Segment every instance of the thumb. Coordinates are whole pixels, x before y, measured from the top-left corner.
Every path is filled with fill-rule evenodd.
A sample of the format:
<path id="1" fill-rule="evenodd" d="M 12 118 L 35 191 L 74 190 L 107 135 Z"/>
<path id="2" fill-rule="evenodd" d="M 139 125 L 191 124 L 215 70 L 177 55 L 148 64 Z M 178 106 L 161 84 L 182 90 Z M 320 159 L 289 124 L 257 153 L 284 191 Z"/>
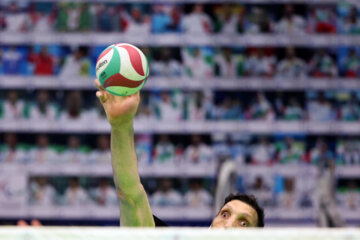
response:
<path id="1" fill-rule="evenodd" d="M 107 99 L 105 93 L 102 91 L 98 91 L 96 92 L 96 96 L 100 101 L 101 103 L 105 103 Z"/>

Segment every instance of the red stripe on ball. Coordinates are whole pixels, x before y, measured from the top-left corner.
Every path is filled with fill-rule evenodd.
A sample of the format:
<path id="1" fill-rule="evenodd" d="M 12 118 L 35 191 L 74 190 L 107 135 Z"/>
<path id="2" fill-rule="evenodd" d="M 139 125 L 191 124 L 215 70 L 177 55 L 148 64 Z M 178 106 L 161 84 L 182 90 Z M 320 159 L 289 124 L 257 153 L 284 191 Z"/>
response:
<path id="1" fill-rule="evenodd" d="M 122 75 L 119 73 L 117 73 L 108 78 L 104 83 L 103 86 L 105 88 L 113 86 L 127 87 L 130 88 L 136 88 L 138 87 L 143 83 L 144 79 L 139 81 L 134 81 L 126 78 Z"/>
<path id="2" fill-rule="evenodd" d="M 110 48 L 106 50 L 101 53 L 97 60 L 97 62 L 110 51 L 113 49 L 111 48 Z"/>
<path id="3" fill-rule="evenodd" d="M 130 59 L 132 65 L 135 70 L 139 75 L 144 76 L 144 73 L 142 63 L 141 56 L 138 51 L 134 48 L 128 45 L 120 45 L 122 44 L 118 45 L 118 46 L 126 49 L 129 55 Z"/>

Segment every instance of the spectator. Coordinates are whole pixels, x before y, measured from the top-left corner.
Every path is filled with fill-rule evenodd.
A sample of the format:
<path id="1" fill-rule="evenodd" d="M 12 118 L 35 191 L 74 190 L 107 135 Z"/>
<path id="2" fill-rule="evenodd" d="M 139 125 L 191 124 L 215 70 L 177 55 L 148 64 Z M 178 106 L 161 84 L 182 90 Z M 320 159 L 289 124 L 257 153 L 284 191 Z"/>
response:
<path id="1" fill-rule="evenodd" d="M 112 16 L 111 15 L 110 8 L 108 8 L 105 4 L 101 3 L 96 5 L 96 10 L 97 26 L 99 31 L 104 32 L 109 32 L 113 30 Z"/>
<path id="2" fill-rule="evenodd" d="M 58 112 L 58 110 L 56 106 L 50 101 L 48 92 L 45 90 L 38 90 L 36 99 L 37 97 L 36 103 L 33 104 L 29 106 L 29 118 L 30 120 L 35 122 L 35 123 L 39 121 L 53 122 L 57 116 Z"/>
<path id="3" fill-rule="evenodd" d="M 263 93 L 258 92 L 257 94 L 256 92 L 256 96 L 253 103 L 250 107 L 247 114 L 247 119 L 266 120 L 274 120 L 275 116 L 274 110 L 271 104 L 267 99 Z"/>
<path id="4" fill-rule="evenodd" d="M 345 21 L 340 21 L 340 23 L 338 26 L 338 32 L 348 34 L 359 34 L 360 32 L 360 23 L 358 14 L 358 10 L 356 7 L 352 7 L 349 13 L 349 15 L 345 17 Z"/>
<path id="5" fill-rule="evenodd" d="M 169 27 L 172 23 L 172 19 L 168 12 L 166 12 L 166 6 L 163 4 L 154 4 L 152 8 L 153 8 L 152 19 L 152 25 L 151 23 L 152 29 L 152 33 L 156 33 L 154 34 L 161 33 L 165 33 L 169 31 Z"/>
<path id="6" fill-rule="evenodd" d="M 60 2 L 58 5 L 58 9 L 56 23 L 56 29 L 61 32 L 65 32 L 68 31 L 68 17 L 69 19 L 68 12 L 68 3 L 66 2 Z"/>
<path id="7" fill-rule="evenodd" d="M 310 150 L 310 160 L 313 165 L 317 165 L 319 169 L 318 168 L 319 173 L 317 173 L 321 176 L 328 170 L 333 170 L 335 166 L 334 158 L 334 154 L 330 149 L 329 151 L 328 144 L 322 139 L 318 139 L 316 143 L 314 148 Z"/>
<path id="8" fill-rule="evenodd" d="M 273 160 L 274 159 L 275 149 L 274 145 L 270 143 L 266 137 L 261 137 L 259 143 L 251 146 L 251 162 L 252 164 L 261 165 L 266 165 L 270 164 Z"/>
<path id="9" fill-rule="evenodd" d="M 225 97 L 225 98 L 219 107 L 217 107 L 216 112 L 214 116 L 214 119 L 231 120 L 235 120 L 242 119 L 242 113 L 241 104 L 239 100 L 235 98 L 227 97 Z"/>
<path id="10" fill-rule="evenodd" d="M 308 32 L 311 33 L 325 33 L 332 34 L 336 33 L 336 16 L 333 9 L 329 6 L 325 6 L 321 5 L 322 6 L 312 8 L 310 9 L 308 19 Z"/>
<path id="11" fill-rule="evenodd" d="M 79 17 L 78 30 L 83 32 L 87 32 L 92 30 L 92 22 L 91 22 L 94 17 L 90 12 L 89 3 L 81 3 L 79 8 L 80 10 Z"/>
<path id="12" fill-rule="evenodd" d="M 342 208 L 343 209 L 354 211 L 358 211 L 358 210 L 360 207 L 360 192 L 359 192 L 357 184 L 355 180 L 352 180 L 348 182 L 345 192 L 342 192 L 338 194 L 339 198 Z"/>
<path id="13" fill-rule="evenodd" d="M 185 70 L 188 76 L 197 79 L 203 79 L 210 78 L 214 76 L 213 69 L 213 63 L 211 57 L 213 56 L 209 56 L 204 53 L 204 49 L 203 51 L 199 48 L 189 49 L 191 48 L 183 48 L 182 51 L 182 57 L 184 61 L 184 64 Z"/>
<path id="14" fill-rule="evenodd" d="M 185 99 L 184 106 L 184 115 L 185 113 L 184 119 L 187 120 L 193 121 L 200 120 L 205 120 L 206 114 L 206 106 L 208 99 L 206 98 L 204 93 L 199 91 L 200 92 L 191 92 L 187 94 L 186 95 L 184 101 Z"/>
<path id="15" fill-rule="evenodd" d="M 265 55 L 264 49 L 259 48 L 250 52 L 250 56 L 245 60 L 245 74 L 249 76 L 255 76 L 272 77 L 274 73 L 276 60 L 274 57 Z"/>
<path id="16" fill-rule="evenodd" d="M 49 146 L 49 141 L 48 137 L 44 134 L 41 134 L 37 136 L 36 141 L 36 146 L 32 149 L 29 152 L 29 162 L 37 164 L 50 163 L 56 163 L 58 160 L 58 154 L 54 149 Z"/>
<path id="17" fill-rule="evenodd" d="M 67 8 L 67 30 L 70 31 L 76 31 L 79 29 L 80 19 L 80 9 L 78 4 L 73 2 L 69 2 Z"/>
<path id="18" fill-rule="evenodd" d="M 115 206 L 118 204 L 118 200 L 116 191 L 115 191 L 114 187 L 111 186 L 108 179 L 104 178 L 100 178 L 99 182 L 99 186 L 93 192 L 94 198 L 97 205 L 102 206 L 108 207 L 111 206 Z"/>
<path id="19" fill-rule="evenodd" d="M 52 32 L 53 27 L 54 23 L 53 15 L 49 14 L 48 12 L 42 11 L 37 11 L 36 8 L 36 4 L 32 3 L 29 8 L 28 15 L 26 22 L 27 30 L 29 30 L 38 33 L 48 33 Z"/>
<path id="20" fill-rule="evenodd" d="M 184 154 L 185 161 L 191 164 L 208 164 L 214 161 L 214 154 L 211 148 L 206 144 L 202 141 L 201 136 L 197 135 L 192 135 L 191 138 L 191 144 L 186 147 Z"/>
<path id="21" fill-rule="evenodd" d="M 183 15 L 183 13 L 182 8 L 178 5 L 176 6 L 171 6 L 170 11 L 169 9 L 169 14 L 171 18 L 171 22 L 169 26 L 168 27 L 169 30 L 173 32 L 181 32 L 181 23 Z"/>
<path id="22" fill-rule="evenodd" d="M 242 141 L 242 139 L 238 139 L 237 135 L 236 134 L 232 134 L 228 136 L 222 136 L 222 134 L 220 134 L 216 136 L 213 136 L 213 145 L 212 147 L 216 156 L 218 160 L 225 159 L 229 159 L 229 158 L 236 162 L 242 165 L 244 161 L 244 157 L 246 153 L 246 149 L 245 145 Z"/>
<path id="23" fill-rule="evenodd" d="M 111 163 L 111 159 L 110 144 L 109 137 L 105 135 L 101 135 L 97 137 L 97 145 L 96 149 L 92 151 L 89 157 L 90 161 L 90 162 L 94 163 L 103 164 L 109 164 Z"/>
<path id="24" fill-rule="evenodd" d="M 23 100 L 19 100 L 18 93 L 16 90 L 9 90 L 7 94 L 7 99 L 3 102 L 2 103 L 0 109 L 2 113 L 2 118 L 6 120 L 14 121 L 20 120 L 24 117 L 24 113 L 25 107 Z"/>
<path id="25" fill-rule="evenodd" d="M 18 5 L 17 2 L 14 1 L 10 3 L 7 10 L 5 14 L 5 21 L 6 31 L 12 32 L 16 32 L 25 31 L 26 27 L 25 28 L 26 20 L 26 13 L 21 10 Z"/>
<path id="26" fill-rule="evenodd" d="M 26 161 L 26 156 L 27 158 L 26 152 L 24 146 L 20 146 L 22 145 L 17 143 L 17 136 L 13 133 L 6 133 L 4 139 L 5 144 L 1 146 L 0 151 L 0 163 L 22 163 Z"/>
<path id="27" fill-rule="evenodd" d="M 320 227 L 341 227 L 344 223 L 342 217 L 340 216 L 335 203 L 334 187 L 335 179 L 335 174 L 334 176 L 335 168 L 334 157 L 332 151 L 329 150 L 328 145 L 323 139 L 319 139 L 316 144 L 315 148 L 310 152 L 311 162 L 317 166 L 317 181 L 315 193 L 318 212 L 318 219 Z"/>
<path id="28" fill-rule="evenodd" d="M 174 92 L 170 93 L 164 91 L 160 93 L 160 99 L 157 99 L 154 106 L 157 113 L 157 117 L 163 121 L 180 121 L 182 118 L 182 98 L 181 93 L 177 92 Z"/>
<path id="29" fill-rule="evenodd" d="M 61 77 L 68 81 L 74 81 L 74 78 L 88 76 L 90 75 L 90 70 L 91 64 L 90 60 L 87 56 L 87 51 L 89 50 L 85 47 L 79 47 L 75 52 L 74 54 L 70 54 L 66 59 L 61 71 L 60 76 Z"/>
<path id="30" fill-rule="evenodd" d="M 304 18 L 301 16 L 294 13 L 294 6 L 290 4 L 288 4 L 284 6 L 284 17 L 278 21 L 275 26 L 275 32 L 281 34 L 304 34 L 306 26 L 305 27 L 306 22 Z"/>
<path id="31" fill-rule="evenodd" d="M 340 140 L 337 142 L 336 151 L 337 159 L 339 163 L 346 165 L 354 166 L 359 166 L 360 164 L 360 140 Z"/>
<path id="32" fill-rule="evenodd" d="M 34 67 L 34 74 L 37 75 L 50 75 L 54 74 L 54 62 L 53 58 L 49 52 L 47 47 L 43 46 L 38 54 L 34 55 L 34 58 L 33 58 L 29 60 L 33 61 Z"/>
<path id="33" fill-rule="evenodd" d="M 281 60 L 278 65 L 276 74 L 277 76 L 282 78 L 285 80 L 293 80 L 290 78 L 302 78 L 306 77 L 306 65 L 304 61 L 300 58 L 296 56 L 295 48 L 289 47 L 286 50 L 286 55 L 285 59 Z"/>
<path id="34" fill-rule="evenodd" d="M 140 122 L 154 122 L 156 119 L 156 117 L 153 111 L 150 107 L 150 106 L 146 104 L 141 104 L 140 102 L 140 105 L 138 109 L 137 114 L 135 119 Z"/>
<path id="35" fill-rule="evenodd" d="M 252 8 L 250 13 L 248 17 L 249 21 L 249 23 L 247 27 L 246 28 L 246 32 L 255 34 L 264 33 L 268 33 L 272 32 L 271 25 L 272 25 L 272 21 L 268 13 L 265 9 L 258 6 L 256 6 Z"/>
<path id="36" fill-rule="evenodd" d="M 354 122 L 359 120 L 360 118 L 360 103 L 358 97 L 354 93 L 352 94 L 343 94 L 348 97 L 346 97 L 343 102 L 344 103 L 339 106 L 339 112 L 340 120 L 345 121 Z"/>
<path id="37" fill-rule="evenodd" d="M 3 68 L 4 74 L 20 74 L 21 66 L 23 58 L 23 57 L 20 51 L 14 46 L 10 46 L 8 50 L 3 53 L 2 56 Z"/>
<path id="38" fill-rule="evenodd" d="M 237 8 L 232 5 L 227 4 L 221 6 L 216 9 L 215 10 L 216 20 L 214 30 L 216 33 L 233 35 L 239 32 L 238 26 L 240 14 L 239 13 L 237 17 L 235 10 L 238 10 L 240 13 L 239 9 L 235 9 Z"/>
<path id="39" fill-rule="evenodd" d="M 154 151 L 154 161 L 155 163 L 166 164 L 174 164 L 176 159 L 175 158 L 175 147 L 173 143 L 170 140 L 168 135 L 161 135 L 159 141 L 155 146 Z"/>
<path id="40" fill-rule="evenodd" d="M 359 76 L 360 76 L 360 59 L 355 49 L 350 49 L 348 53 L 348 56 L 342 59 L 341 60 L 341 64 L 343 67 L 344 72 L 344 76 L 350 78 L 355 78 Z"/>
<path id="41" fill-rule="evenodd" d="M 199 208 L 203 207 L 210 206 L 213 200 L 212 197 L 207 190 L 204 189 L 200 180 L 201 179 L 191 179 L 189 184 L 190 188 L 184 197 L 185 203 L 186 205 L 190 207 Z"/>
<path id="42" fill-rule="evenodd" d="M 293 97 L 289 99 L 289 104 L 286 106 L 285 107 L 283 111 L 283 119 L 289 121 L 299 120 L 303 120 L 305 115 L 304 111 L 296 98 Z"/>
<path id="43" fill-rule="evenodd" d="M 282 209 L 286 210 L 295 209 L 299 208 L 299 198 L 296 190 L 295 179 L 290 177 L 286 177 L 285 179 L 284 177 L 284 191 L 280 193 L 279 194 L 277 198 L 278 198 L 278 206 Z"/>
<path id="44" fill-rule="evenodd" d="M 56 195 L 56 191 L 53 186 L 52 186 L 48 183 L 48 179 L 44 177 L 39 177 L 30 182 L 30 204 L 32 205 L 45 207 L 46 206 L 51 206 L 55 205 Z"/>
<path id="45" fill-rule="evenodd" d="M 323 92 L 319 92 L 318 95 L 317 99 L 309 100 L 307 104 L 307 111 L 309 118 L 310 121 L 329 121 L 334 120 L 334 111 L 333 107 L 331 103 L 325 96 Z"/>
<path id="46" fill-rule="evenodd" d="M 172 54 L 171 50 L 168 48 L 164 48 L 160 50 L 160 56 L 159 60 L 153 59 L 155 60 L 151 62 L 150 66 L 152 75 L 154 76 L 165 77 L 178 77 L 182 76 L 183 72 L 183 67 L 180 62 L 171 56 Z"/>
<path id="47" fill-rule="evenodd" d="M 226 159 L 230 158 L 230 150 L 228 145 L 226 141 L 227 137 L 225 133 L 215 133 L 211 135 L 212 143 L 212 147 L 215 155 L 217 159 L 221 160 L 222 159 Z"/>
<path id="48" fill-rule="evenodd" d="M 81 146 L 81 143 L 79 138 L 73 135 L 68 138 L 68 142 L 67 147 L 62 153 L 59 160 L 60 160 L 62 164 L 70 164 L 74 163 L 74 164 L 78 163 L 82 164 L 86 162 L 88 159 L 88 149 L 85 149 L 87 148 Z"/>
<path id="49" fill-rule="evenodd" d="M 311 76 L 318 77 L 335 77 L 338 75 L 338 71 L 337 67 L 332 58 L 324 49 L 320 49 L 322 50 L 317 51 L 311 60 L 309 64 L 309 68 Z"/>
<path id="50" fill-rule="evenodd" d="M 215 58 L 215 74 L 218 76 L 223 77 L 227 79 L 235 78 L 244 74 L 245 68 L 244 58 L 242 55 L 238 55 L 232 54 L 232 52 L 230 48 L 223 48 L 220 54 L 218 54 Z"/>
<path id="51" fill-rule="evenodd" d="M 276 155 L 276 161 L 277 161 L 281 164 L 296 164 L 300 162 L 305 152 L 304 145 L 302 142 L 295 141 L 294 138 L 290 137 L 286 137 L 284 141 L 279 141 L 275 143 Z"/>
<path id="52" fill-rule="evenodd" d="M 88 196 L 85 190 L 80 186 L 78 178 L 72 177 L 74 178 L 70 178 L 69 183 L 69 187 L 66 189 L 64 198 L 65 197 L 64 201 L 65 205 L 73 207 L 81 207 L 86 205 L 87 203 L 88 205 L 89 200 Z"/>
<path id="53" fill-rule="evenodd" d="M 135 148 L 138 160 L 138 163 L 139 167 L 145 167 L 150 164 L 151 157 L 152 151 L 152 139 L 151 135 L 147 134 L 141 134 L 139 135 L 135 135 Z"/>
<path id="54" fill-rule="evenodd" d="M 183 21 L 181 25 L 183 30 L 186 34 L 197 34 L 199 35 L 208 34 L 213 32 L 212 26 L 212 22 L 209 16 L 204 12 L 202 4 L 195 4 L 191 13 L 184 16 Z"/>
<path id="55" fill-rule="evenodd" d="M 150 17 L 141 12 L 140 8 L 135 6 L 131 8 L 131 13 L 130 15 L 125 12 L 123 12 L 124 19 L 126 28 L 125 26 L 124 32 L 127 34 L 131 35 L 138 36 L 139 34 L 143 36 L 145 33 L 145 35 L 150 33 L 151 27 L 151 21 Z"/>
<path id="56" fill-rule="evenodd" d="M 273 198 L 271 189 L 264 181 L 263 177 L 261 176 L 257 176 L 254 182 L 245 193 L 250 194 L 256 196 L 257 200 L 262 206 L 266 206 L 268 207 L 273 205 Z"/>
<path id="57" fill-rule="evenodd" d="M 66 98 L 66 102 L 65 111 L 62 112 L 60 116 L 60 121 L 67 125 L 68 121 L 72 121 L 83 122 L 85 118 L 82 109 L 83 101 L 82 93 L 79 91 L 73 91 L 68 94 Z"/>
<path id="58" fill-rule="evenodd" d="M 150 201 L 153 206 L 164 207 L 175 206 L 179 206 L 183 204 L 183 198 L 179 192 L 177 190 L 173 189 L 172 182 L 170 179 L 160 179 L 158 182 L 158 189 L 152 196 Z"/>
<path id="59" fill-rule="evenodd" d="M 250 24 L 247 18 L 246 14 L 245 7 L 240 7 L 238 14 L 237 20 L 237 24 L 236 29 L 237 27 L 237 33 L 246 33 Z"/>

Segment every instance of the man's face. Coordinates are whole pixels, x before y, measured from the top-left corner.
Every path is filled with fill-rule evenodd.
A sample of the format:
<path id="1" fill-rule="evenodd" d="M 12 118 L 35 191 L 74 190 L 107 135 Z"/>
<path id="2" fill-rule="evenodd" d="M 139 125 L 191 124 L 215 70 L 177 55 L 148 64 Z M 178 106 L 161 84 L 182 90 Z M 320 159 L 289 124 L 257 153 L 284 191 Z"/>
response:
<path id="1" fill-rule="evenodd" d="M 232 200 L 223 206 L 218 215 L 214 218 L 210 228 L 228 228 L 249 227 L 257 227 L 258 221 L 258 217 L 257 213 L 254 208 L 247 204 L 239 200 Z"/>

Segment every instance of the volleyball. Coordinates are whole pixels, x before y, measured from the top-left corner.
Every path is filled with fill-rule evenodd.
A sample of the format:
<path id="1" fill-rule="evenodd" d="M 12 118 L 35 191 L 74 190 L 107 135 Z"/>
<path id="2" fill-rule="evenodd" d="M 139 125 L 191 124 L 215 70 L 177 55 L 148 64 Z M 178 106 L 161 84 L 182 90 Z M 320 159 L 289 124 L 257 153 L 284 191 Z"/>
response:
<path id="1" fill-rule="evenodd" d="M 96 63 L 96 76 L 103 88 L 110 93 L 119 96 L 127 96 L 135 93 L 143 87 L 149 74 L 149 68 L 147 60 L 143 52 L 133 45 L 125 43 L 117 43 L 119 44 L 114 44 L 106 48 L 99 56 Z"/>

